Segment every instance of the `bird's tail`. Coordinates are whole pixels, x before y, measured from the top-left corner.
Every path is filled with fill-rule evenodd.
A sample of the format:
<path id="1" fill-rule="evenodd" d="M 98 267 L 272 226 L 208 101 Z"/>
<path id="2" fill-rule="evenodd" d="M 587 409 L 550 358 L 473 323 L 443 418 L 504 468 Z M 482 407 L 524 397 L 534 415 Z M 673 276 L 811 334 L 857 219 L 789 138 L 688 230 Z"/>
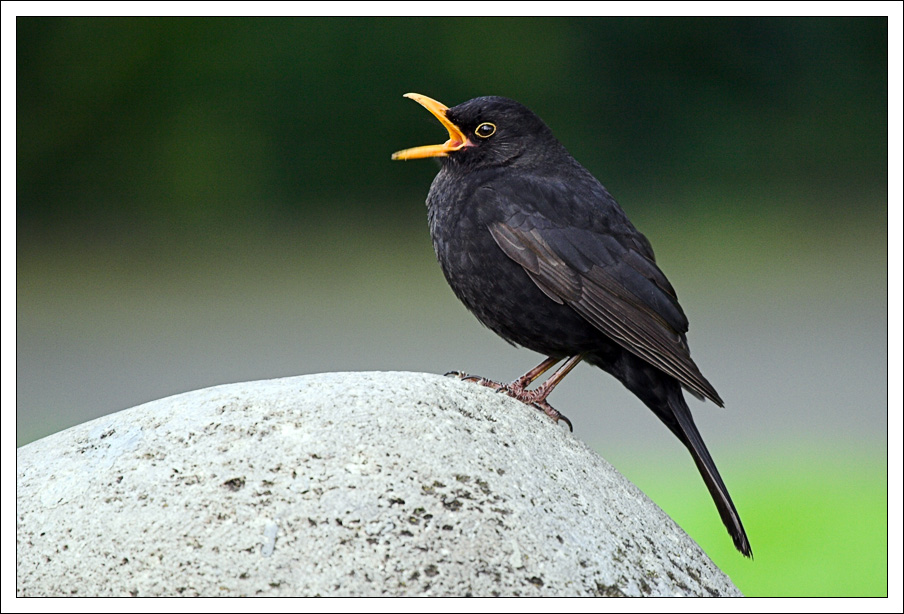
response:
<path id="1" fill-rule="evenodd" d="M 724 524 L 732 538 L 735 546 L 744 555 L 752 558 L 751 547 L 739 515 L 712 458 L 709 453 L 696 426 L 682 393 L 682 389 L 678 388 L 668 395 L 668 404 L 677 423 L 677 428 L 672 428 L 689 450 L 708 488 Z"/>

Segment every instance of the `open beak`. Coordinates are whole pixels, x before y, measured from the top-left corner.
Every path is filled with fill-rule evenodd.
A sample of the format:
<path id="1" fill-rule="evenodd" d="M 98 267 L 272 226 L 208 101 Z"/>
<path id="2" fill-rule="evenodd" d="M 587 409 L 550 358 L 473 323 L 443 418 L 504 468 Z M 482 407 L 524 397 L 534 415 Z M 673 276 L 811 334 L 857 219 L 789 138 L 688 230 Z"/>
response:
<path id="1" fill-rule="evenodd" d="M 411 98 L 423 106 L 437 118 L 449 132 L 449 139 L 444 144 L 415 147 L 399 151 L 392 154 L 392 160 L 407 160 L 432 157 L 443 157 L 468 145 L 468 139 L 461 130 L 445 116 L 449 108 L 439 102 L 428 97 L 414 93 L 407 93 L 403 97 Z"/>

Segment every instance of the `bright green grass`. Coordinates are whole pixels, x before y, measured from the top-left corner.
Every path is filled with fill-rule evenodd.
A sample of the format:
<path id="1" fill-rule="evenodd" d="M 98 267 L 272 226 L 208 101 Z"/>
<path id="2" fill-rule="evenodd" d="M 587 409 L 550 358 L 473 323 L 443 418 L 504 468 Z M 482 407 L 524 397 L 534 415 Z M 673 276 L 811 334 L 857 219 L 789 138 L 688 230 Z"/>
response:
<path id="1" fill-rule="evenodd" d="M 788 454 L 791 447 L 767 457 L 750 455 L 744 466 L 731 467 L 731 459 L 726 459 L 726 476 L 730 473 L 733 497 L 744 521 L 754 552 L 754 561 L 747 560 L 735 551 L 703 486 L 682 482 L 666 481 L 659 470 L 635 476 L 636 483 L 688 532 L 747 596 L 888 596 L 887 573 L 887 466 L 884 448 L 871 454 L 828 444 Z"/>

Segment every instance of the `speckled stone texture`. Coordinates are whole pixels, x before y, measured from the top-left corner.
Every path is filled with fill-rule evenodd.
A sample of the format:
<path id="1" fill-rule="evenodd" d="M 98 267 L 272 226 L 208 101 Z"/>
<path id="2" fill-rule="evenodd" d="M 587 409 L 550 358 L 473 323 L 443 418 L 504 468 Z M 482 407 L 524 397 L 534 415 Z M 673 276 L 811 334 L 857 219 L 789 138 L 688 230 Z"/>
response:
<path id="1" fill-rule="evenodd" d="M 435 375 L 404 373 L 332 373 L 214 387 L 163 399 L 95 420 L 22 447 L 17 452 L 17 595 L 358 596 L 493 596 L 740 595 L 737 589 L 688 536 L 654 504 L 593 451 L 539 411 L 478 385 Z"/>

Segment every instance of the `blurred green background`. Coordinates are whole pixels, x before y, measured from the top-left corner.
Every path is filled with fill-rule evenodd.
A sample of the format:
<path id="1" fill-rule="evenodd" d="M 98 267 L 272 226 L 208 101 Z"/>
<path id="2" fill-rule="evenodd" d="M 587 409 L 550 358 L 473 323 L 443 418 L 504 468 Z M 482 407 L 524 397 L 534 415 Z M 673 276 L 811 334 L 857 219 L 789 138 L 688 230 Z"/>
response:
<path id="1" fill-rule="evenodd" d="M 478 324 L 452 296 L 434 260 L 423 202 L 437 165 L 430 161 L 390 162 L 393 150 L 445 140 L 441 125 L 402 93 L 416 91 L 451 105 L 489 93 L 518 99 L 543 117 L 567 148 L 605 184 L 651 241 L 690 318 L 694 358 L 727 402 L 726 410 L 694 402 L 691 407 L 746 524 L 756 557 L 752 563 L 735 553 L 689 456 L 649 411 L 604 373 L 581 366 L 551 399 L 575 423 L 575 432 L 632 479 L 687 530 L 747 595 L 887 595 L 887 234 L 887 19 L 31 19 L 16 21 L 17 445 L 92 418 L 179 392 L 229 382 L 341 370 L 465 371 L 510 380 L 538 362 L 538 355 L 510 347 Z"/>

